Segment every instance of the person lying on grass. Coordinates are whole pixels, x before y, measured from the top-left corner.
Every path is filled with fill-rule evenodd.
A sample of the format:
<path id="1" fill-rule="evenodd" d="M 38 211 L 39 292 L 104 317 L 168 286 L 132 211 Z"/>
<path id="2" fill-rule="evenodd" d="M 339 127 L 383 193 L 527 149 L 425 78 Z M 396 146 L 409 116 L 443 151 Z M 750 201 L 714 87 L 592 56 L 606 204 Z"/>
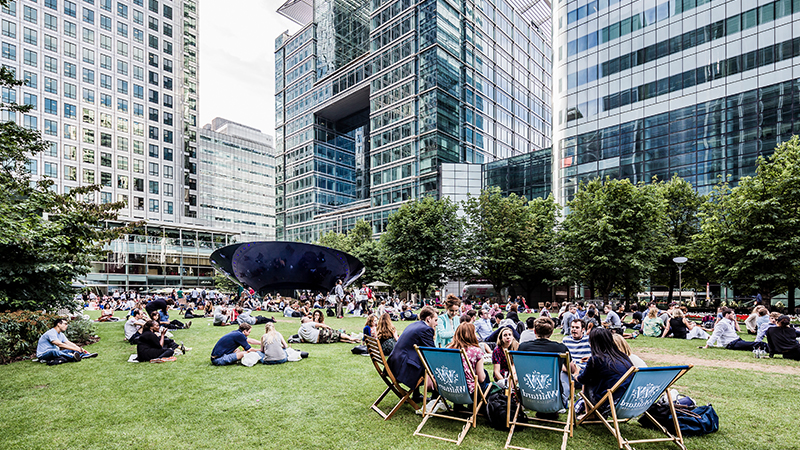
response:
<path id="1" fill-rule="evenodd" d="M 301 319 L 301 325 L 298 334 L 304 342 L 325 344 L 330 343 L 342 342 L 349 343 L 358 343 L 358 339 L 353 339 L 342 331 L 338 330 L 334 330 L 329 326 L 323 323 L 313 322 L 310 317 L 306 316 Z"/>

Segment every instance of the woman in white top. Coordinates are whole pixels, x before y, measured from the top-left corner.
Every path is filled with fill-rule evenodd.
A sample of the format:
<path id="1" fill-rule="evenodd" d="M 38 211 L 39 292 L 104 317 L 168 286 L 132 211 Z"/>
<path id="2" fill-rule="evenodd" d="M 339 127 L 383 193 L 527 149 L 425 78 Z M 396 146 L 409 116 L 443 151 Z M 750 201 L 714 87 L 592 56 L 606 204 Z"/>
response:
<path id="1" fill-rule="evenodd" d="M 274 323 L 266 323 L 265 332 L 261 339 L 261 362 L 264 364 L 281 364 L 287 362 L 288 358 L 286 350 L 288 345 L 281 334 L 274 328 Z"/>

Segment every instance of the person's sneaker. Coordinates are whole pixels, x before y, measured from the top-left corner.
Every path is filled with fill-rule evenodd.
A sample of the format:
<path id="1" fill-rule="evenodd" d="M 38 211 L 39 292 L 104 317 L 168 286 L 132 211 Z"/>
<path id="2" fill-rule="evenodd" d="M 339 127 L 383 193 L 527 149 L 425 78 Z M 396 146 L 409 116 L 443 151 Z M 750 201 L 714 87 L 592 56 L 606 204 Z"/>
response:
<path id="1" fill-rule="evenodd" d="M 160 358 L 150 359 L 150 363 L 160 363 L 164 362 L 164 360 Z"/>
<path id="2" fill-rule="evenodd" d="M 86 352 L 88 353 L 84 353 L 81 355 L 82 359 L 84 359 L 93 358 L 98 356 L 98 353 L 90 353 Z"/>
<path id="3" fill-rule="evenodd" d="M 444 400 L 438 401 L 434 400 L 427 403 L 425 407 L 427 414 L 437 413 L 447 411 L 447 407 L 444 403 Z M 419 408 L 415 413 L 422 416 L 422 408 Z"/>
<path id="4" fill-rule="evenodd" d="M 185 328 L 188 329 L 191 327 L 192 323 L 192 321 L 189 321 Z"/>
<path id="5" fill-rule="evenodd" d="M 73 358 L 75 362 L 77 362 L 81 361 L 82 357 L 82 353 L 80 352 L 74 352 L 73 354 Z"/>
<path id="6" fill-rule="evenodd" d="M 178 359 L 174 356 L 169 356 L 171 357 L 162 358 L 161 361 L 164 362 L 173 362 L 177 360 Z"/>

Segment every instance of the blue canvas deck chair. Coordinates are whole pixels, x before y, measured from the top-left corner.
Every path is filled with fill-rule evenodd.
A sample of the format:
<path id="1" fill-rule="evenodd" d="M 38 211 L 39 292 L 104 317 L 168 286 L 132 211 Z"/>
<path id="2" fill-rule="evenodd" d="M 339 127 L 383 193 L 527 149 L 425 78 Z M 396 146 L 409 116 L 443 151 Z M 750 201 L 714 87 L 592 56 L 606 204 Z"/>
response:
<path id="1" fill-rule="evenodd" d="M 467 359 L 463 350 L 415 346 L 425 369 L 425 386 L 423 400 L 423 419 L 413 435 L 433 438 L 455 443 L 459 445 L 470 428 L 476 426 L 477 413 L 486 400 L 486 392 L 482 391 L 479 383 L 475 383 L 476 388 L 473 393 L 469 392 L 464 365 L 461 358 Z M 420 433 L 423 427 L 431 417 L 436 417 L 463 422 L 465 423 L 456 440 Z M 468 417 L 464 417 L 428 412 L 427 402 L 428 380 L 432 380 L 435 388 L 440 395 L 434 402 L 430 409 L 435 412 L 437 403 L 447 400 L 455 404 L 468 405 Z M 472 368 L 468 368 L 474 380 L 478 380 Z"/>
<path id="2" fill-rule="evenodd" d="M 385 420 L 389 420 L 399 409 L 404 403 L 408 402 L 416 411 L 419 407 L 410 397 L 412 393 L 422 381 L 422 376 L 411 389 L 407 390 L 399 384 L 388 365 L 381 346 L 377 338 L 370 336 L 365 336 L 365 340 L 369 353 L 372 362 L 379 375 L 387 387 L 374 403 L 372 404 L 371 409 L 375 411 Z M 390 392 L 394 392 L 400 400 L 391 410 L 388 414 L 383 412 L 378 405 Z"/>
<path id="3" fill-rule="evenodd" d="M 693 366 L 687 366 L 674 366 L 643 368 L 631 367 L 617 383 L 603 395 L 599 401 L 593 405 L 581 392 L 581 395 L 586 403 L 587 413 L 577 424 L 588 423 L 602 423 L 616 438 L 620 449 L 632 449 L 631 444 L 653 442 L 674 442 L 680 449 L 685 450 L 683 439 L 669 388 Z M 644 414 L 648 416 L 661 430 L 668 437 L 650 439 L 630 440 L 623 438 L 620 431 L 620 423 L 629 421 Z M 647 411 L 665 392 L 673 419 L 677 437 L 673 435 L 669 431 L 657 422 Z M 630 383 L 626 391 L 615 402 L 612 395 L 626 379 L 630 379 Z M 610 418 L 604 418 L 599 412 L 606 404 L 610 409 Z M 593 415 L 599 420 L 594 421 L 589 420 Z"/>
<path id="4" fill-rule="evenodd" d="M 526 447 L 512 446 L 511 441 L 517 426 L 521 426 L 554 431 L 563 433 L 562 450 L 566 449 L 567 439 L 573 434 L 574 420 L 574 381 L 569 376 L 569 398 L 566 421 L 551 420 L 528 417 L 529 423 L 518 422 L 517 418 L 521 409 L 542 413 L 557 413 L 564 408 L 563 400 L 564 388 L 560 379 L 562 366 L 570 367 L 570 354 L 511 351 L 505 350 L 509 371 L 507 422 L 510 431 L 504 448 L 530 450 Z M 511 394 L 515 394 L 518 401 L 516 411 L 511 411 Z"/>

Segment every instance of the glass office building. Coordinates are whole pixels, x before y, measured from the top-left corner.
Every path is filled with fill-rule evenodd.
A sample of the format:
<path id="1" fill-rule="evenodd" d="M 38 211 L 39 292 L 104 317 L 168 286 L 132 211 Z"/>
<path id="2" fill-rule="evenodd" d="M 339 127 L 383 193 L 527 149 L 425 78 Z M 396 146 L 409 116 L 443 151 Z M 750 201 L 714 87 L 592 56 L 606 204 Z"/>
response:
<path id="1" fill-rule="evenodd" d="M 554 41 L 554 192 L 562 204 L 571 199 L 581 181 L 604 176 L 649 182 L 654 176 L 666 180 L 675 173 L 691 182 L 699 192 L 707 193 L 722 176 L 734 182 L 755 172 L 756 157 L 771 154 L 775 146 L 800 132 L 800 39 L 796 38 L 800 29 L 800 1 L 713 0 L 623 1 L 607 0 L 561 0 L 553 5 Z"/>
<path id="2" fill-rule="evenodd" d="M 371 223 L 376 234 L 384 231 L 390 213 L 406 201 L 424 195 L 452 195 L 441 187 L 442 179 L 458 180 L 443 164 L 481 164 L 550 147 L 551 123 L 550 100 L 550 7 L 544 2 L 523 0 L 315 0 L 287 0 L 278 11 L 304 26 L 293 35 L 284 34 L 276 40 L 276 226 L 278 239 L 312 241 L 329 230 L 345 231 L 361 218 Z"/>

